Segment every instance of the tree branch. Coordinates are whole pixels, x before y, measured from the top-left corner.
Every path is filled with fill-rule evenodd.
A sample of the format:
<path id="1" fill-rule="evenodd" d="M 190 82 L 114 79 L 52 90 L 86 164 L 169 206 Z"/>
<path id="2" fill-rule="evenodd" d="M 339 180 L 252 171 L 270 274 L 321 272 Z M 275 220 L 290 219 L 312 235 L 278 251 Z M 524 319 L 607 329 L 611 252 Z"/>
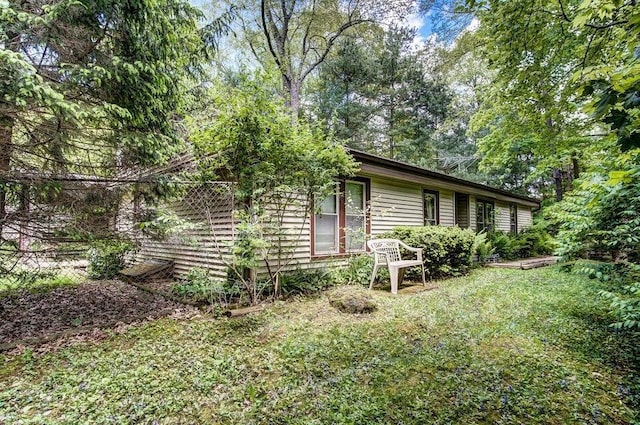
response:
<path id="1" fill-rule="evenodd" d="M 354 26 L 364 23 L 373 21 L 369 19 L 356 19 L 345 23 L 327 40 L 327 44 L 317 60 L 309 66 L 307 70 L 300 76 L 300 81 L 303 81 L 308 75 L 324 61 L 334 44 L 337 38 L 348 29 Z"/>
<path id="2" fill-rule="evenodd" d="M 267 11 L 266 0 L 261 0 L 261 18 L 262 22 L 263 32 L 267 40 L 268 48 L 276 64 L 281 71 L 285 79 L 287 79 L 286 73 L 281 61 L 273 45 L 273 40 L 271 34 L 267 25 Z M 276 32 L 276 36 L 280 39 L 280 35 L 275 25 L 271 25 Z M 271 21 L 272 24 L 272 18 Z"/>

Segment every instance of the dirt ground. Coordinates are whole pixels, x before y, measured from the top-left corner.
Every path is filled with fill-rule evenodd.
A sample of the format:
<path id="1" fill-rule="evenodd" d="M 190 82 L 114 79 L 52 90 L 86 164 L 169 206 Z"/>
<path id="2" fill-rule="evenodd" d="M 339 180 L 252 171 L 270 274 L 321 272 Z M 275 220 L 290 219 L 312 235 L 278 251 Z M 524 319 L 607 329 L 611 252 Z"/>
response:
<path id="1" fill-rule="evenodd" d="M 62 336 L 67 337 L 82 333 L 84 338 L 99 337 L 105 328 L 116 328 L 133 322 L 175 314 L 183 314 L 193 309 L 184 305 L 168 300 L 161 296 L 148 293 L 128 284 L 115 280 L 86 282 L 76 286 L 59 287 L 47 292 L 37 293 L 22 290 L 0 295 L 0 346 L 8 347 L 15 343 L 29 342 L 36 345 L 40 342 L 49 342 Z"/>

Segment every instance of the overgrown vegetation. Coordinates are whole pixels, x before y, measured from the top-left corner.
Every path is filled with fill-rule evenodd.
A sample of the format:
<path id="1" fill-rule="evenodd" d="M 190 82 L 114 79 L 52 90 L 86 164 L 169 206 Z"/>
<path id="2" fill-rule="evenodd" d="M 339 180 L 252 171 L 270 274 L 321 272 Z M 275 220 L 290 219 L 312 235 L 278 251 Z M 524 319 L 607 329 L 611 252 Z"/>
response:
<path id="1" fill-rule="evenodd" d="M 171 289 L 172 293 L 177 296 L 199 304 L 203 304 L 216 305 L 221 307 L 225 307 L 233 301 L 241 298 L 241 288 L 233 284 L 233 280 L 226 280 L 212 276 L 208 270 L 196 267 L 190 270 L 184 280 L 173 285 Z"/>
<path id="2" fill-rule="evenodd" d="M 607 302 L 597 295 L 601 285 L 598 280 L 560 272 L 556 267 L 525 271 L 488 269 L 473 270 L 471 276 L 439 282 L 439 289 L 396 298 L 381 290 L 368 293 L 379 308 L 371 314 L 356 316 L 337 312 L 323 296 L 276 304 L 262 313 L 238 319 L 212 320 L 206 316 L 187 319 L 166 318 L 120 333 L 99 344 L 78 344 L 43 356 L 28 350 L 19 356 L 0 358 L 0 423 L 178 423 L 185 422 L 229 424 L 246 423 L 300 424 L 304 423 L 375 424 L 525 423 L 530 424 L 602 423 L 623 425 L 638 421 L 638 387 L 629 376 L 636 370 L 639 343 L 632 335 L 611 329 Z"/>
<path id="3" fill-rule="evenodd" d="M 373 256 L 368 254 L 363 254 L 350 257 L 346 266 L 344 267 L 335 267 L 330 270 L 330 279 L 337 285 L 360 285 L 358 286 L 368 285 L 371 278 L 373 268 L 374 260 Z M 389 269 L 383 268 L 377 272 L 379 279 L 389 279 L 388 270 Z"/>
<path id="4" fill-rule="evenodd" d="M 610 260 L 613 264 L 583 263 L 577 270 L 607 282 L 607 288 L 601 293 L 611 302 L 611 307 L 618 317 L 613 326 L 636 329 L 640 328 L 640 246 L 640 169 L 637 165 L 640 154 L 636 151 L 621 157 L 624 161 L 619 164 L 619 170 L 608 175 L 592 174 L 586 177 L 577 189 L 562 203 L 557 205 L 553 210 L 555 218 L 561 223 L 559 236 L 560 244 L 559 252 L 567 258 L 596 257 Z"/>
<path id="5" fill-rule="evenodd" d="M 264 266 L 275 294 L 281 293 L 280 277 L 283 269 L 292 262 L 291 246 L 301 238 L 303 226 L 299 229 L 292 229 L 284 223 L 287 215 L 296 214 L 305 221 L 314 210 L 313 198 L 322 199 L 335 190 L 334 181 L 339 175 L 352 175 L 355 171 L 355 163 L 342 147 L 309 123 L 299 120 L 293 123 L 291 114 L 282 102 L 267 89 L 273 83 L 266 74 L 244 76 L 235 88 L 220 86 L 210 92 L 214 107 L 204 111 L 193 124 L 196 129 L 192 135 L 199 158 L 199 164 L 204 178 L 234 181 L 237 185 L 238 208 L 236 214 L 239 221 L 230 262 L 221 256 L 238 281 L 242 283 L 252 302 L 258 302 L 256 287 L 259 277 L 245 272 Z"/>
<path id="6" fill-rule="evenodd" d="M 510 260 L 534 257 L 553 254 L 555 243 L 553 239 L 542 226 L 534 226 L 516 234 L 499 231 L 495 231 L 487 233 L 487 238 L 493 249 L 493 253 L 498 254 L 500 259 L 506 260 Z"/>
<path id="7" fill-rule="evenodd" d="M 334 285 L 334 281 L 330 278 L 330 272 L 322 270 L 297 270 L 295 271 L 283 273 L 281 277 L 281 286 L 283 295 L 288 297 L 289 296 L 315 293 Z"/>
<path id="8" fill-rule="evenodd" d="M 467 273 L 471 266 L 475 237 L 475 233 L 469 229 L 462 229 L 458 227 L 426 226 L 420 227 L 400 226 L 380 237 L 399 239 L 409 246 L 422 248 L 425 270 L 429 278 L 440 278 L 452 276 L 460 276 Z M 406 276 L 413 278 L 417 277 L 415 269 L 409 269 Z"/>
<path id="9" fill-rule="evenodd" d="M 90 248 L 87 253 L 88 266 L 87 271 L 88 276 L 94 279 L 110 279 L 116 276 L 126 265 L 127 255 L 131 253 L 134 249 L 134 245 L 131 241 L 119 239 L 101 240 L 92 243 Z"/>

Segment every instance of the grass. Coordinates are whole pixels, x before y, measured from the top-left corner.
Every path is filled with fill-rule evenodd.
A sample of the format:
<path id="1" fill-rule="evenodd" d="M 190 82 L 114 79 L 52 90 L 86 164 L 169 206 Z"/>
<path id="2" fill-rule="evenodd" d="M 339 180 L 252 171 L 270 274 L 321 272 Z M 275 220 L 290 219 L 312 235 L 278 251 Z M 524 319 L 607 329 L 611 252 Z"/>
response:
<path id="1" fill-rule="evenodd" d="M 379 308 L 372 315 L 356 316 L 339 313 L 329 306 L 326 295 L 276 304 L 259 314 L 238 319 L 215 319 L 205 316 L 188 319 L 161 319 L 116 335 L 97 345 L 80 344 L 39 357 L 30 352 L 0 361 L 0 423 L 194 423 L 247 424 L 449 424 L 512 424 L 631 423 L 636 419 L 630 403 L 635 396 L 628 379 L 635 369 L 634 344 L 627 335 L 610 330 L 606 303 L 599 298 L 595 281 L 560 272 L 557 267 L 525 271 L 489 269 L 475 271 L 471 276 L 439 282 L 437 290 L 395 297 L 377 290 L 372 295 Z"/>
<path id="2" fill-rule="evenodd" d="M 37 277 L 28 281 L 23 281 L 9 277 L 4 277 L 0 278 L 0 296 L 4 296 L 13 293 L 18 290 L 25 289 L 33 293 L 48 292 L 56 288 L 68 286 L 73 286 L 77 285 L 82 281 L 79 275 L 58 275 Z"/>

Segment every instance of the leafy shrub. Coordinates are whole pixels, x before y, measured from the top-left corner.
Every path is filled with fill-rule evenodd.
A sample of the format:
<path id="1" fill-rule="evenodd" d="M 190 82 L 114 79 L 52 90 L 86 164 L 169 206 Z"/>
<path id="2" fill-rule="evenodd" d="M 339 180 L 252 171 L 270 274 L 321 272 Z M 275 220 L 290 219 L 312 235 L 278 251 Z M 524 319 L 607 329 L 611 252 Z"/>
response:
<path id="1" fill-rule="evenodd" d="M 572 194 L 552 209 L 552 215 L 560 225 L 558 254 L 571 258 L 590 256 L 594 255 L 603 258 L 611 258 L 614 262 L 606 266 L 581 263 L 578 271 L 585 273 L 591 267 L 593 276 L 606 283 L 608 288 L 600 294 L 610 301 L 611 310 L 619 320 L 612 325 L 618 328 L 640 329 L 640 213 L 640 165 L 640 150 L 620 158 L 621 162 L 615 165 L 621 168 L 606 176 L 596 173 L 584 174 Z"/>
<path id="2" fill-rule="evenodd" d="M 636 329 L 640 328 L 640 265 L 633 263 L 616 263 L 580 260 L 575 263 L 572 270 L 574 273 L 588 276 L 589 278 L 596 279 L 606 284 L 607 288 L 600 291 L 600 295 L 610 302 L 610 308 L 619 320 L 611 325 L 617 329 Z"/>
<path id="3" fill-rule="evenodd" d="M 280 282 L 282 293 L 286 296 L 290 296 L 298 294 L 308 294 L 320 291 L 332 285 L 333 283 L 328 272 L 320 270 L 304 270 L 300 269 L 292 272 L 281 273 Z"/>
<path id="4" fill-rule="evenodd" d="M 213 277 L 208 270 L 197 267 L 190 269 L 184 281 L 173 285 L 172 289 L 172 293 L 178 297 L 187 298 L 196 303 L 219 304 L 224 306 L 230 303 L 232 300 L 240 297 L 240 289 L 232 282 L 226 281 L 223 279 Z"/>
<path id="5" fill-rule="evenodd" d="M 495 253 L 499 255 L 501 259 L 511 260 L 516 259 L 533 257 L 552 254 L 554 247 L 554 240 L 544 228 L 543 226 L 537 226 L 535 225 L 517 234 L 510 233 L 506 233 L 502 231 L 494 231 L 487 234 L 488 239 L 493 247 Z"/>
<path id="6" fill-rule="evenodd" d="M 467 273 L 471 265 L 475 236 L 473 230 L 456 227 L 426 226 L 420 227 L 400 226 L 380 237 L 398 239 L 410 246 L 423 248 L 423 258 L 426 272 L 430 278 L 439 278 L 451 276 L 459 276 Z M 412 278 L 420 278 L 419 272 L 414 268 L 408 270 L 406 276 Z"/>
<path id="7" fill-rule="evenodd" d="M 472 250 L 477 257 L 478 263 L 485 263 L 490 256 L 495 252 L 494 248 L 491 242 L 488 238 L 487 233 L 482 232 L 475 235 L 473 246 Z"/>
<path id="8" fill-rule="evenodd" d="M 88 265 L 87 271 L 89 276 L 94 279 L 109 279 L 114 277 L 126 266 L 126 255 L 133 251 L 134 246 L 130 241 L 117 239 L 118 240 L 103 240 L 92 243 L 87 253 Z"/>
<path id="9" fill-rule="evenodd" d="M 365 254 L 350 257 L 346 267 L 337 267 L 331 270 L 330 278 L 335 285 L 368 285 L 370 281 L 371 275 L 373 268 L 374 260 L 373 256 Z M 378 270 L 378 277 L 382 278 L 386 277 L 382 273 L 387 273 L 387 279 L 388 277 L 388 272 L 386 269 Z"/>

